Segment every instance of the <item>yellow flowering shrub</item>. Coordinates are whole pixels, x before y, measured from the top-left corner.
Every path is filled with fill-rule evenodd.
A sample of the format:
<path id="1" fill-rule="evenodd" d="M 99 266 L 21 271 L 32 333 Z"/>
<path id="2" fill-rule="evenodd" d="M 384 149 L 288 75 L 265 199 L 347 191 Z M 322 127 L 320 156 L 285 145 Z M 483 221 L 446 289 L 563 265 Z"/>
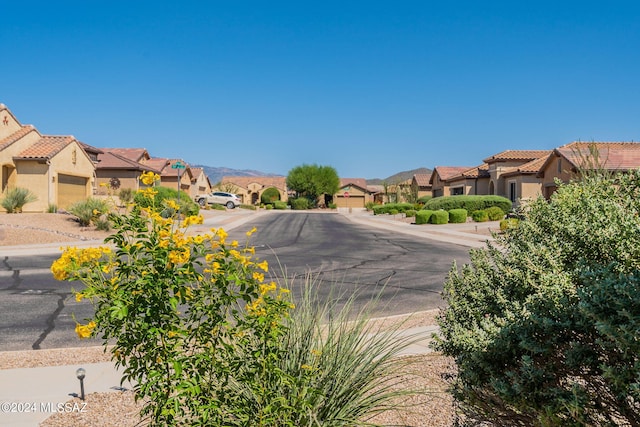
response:
<path id="1" fill-rule="evenodd" d="M 227 245 L 227 233 L 222 229 L 211 229 L 209 233 L 194 236 L 188 233 L 190 226 L 204 223 L 201 216 L 166 217 L 160 214 L 168 205 L 175 213 L 180 211 L 179 201 L 165 201 L 162 206 L 154 201 L 157 176 L 149 171 L 140 178 L 147 187 L 138 194 L 148 198 L 144 206 L 135 207 L 127 214 L 112 213 L 109 217 L 115 232 L 105 240 L 105 246 L 83 249 L 68 246 L 50 268 L 56 280 L 80 281 L 84 286 L 75 295 L 77 302 L 86 299 L 92 303 L 96 315 L 85 324 L 77 323 L 76 332 L 80 338 L 99 337 L 109 347 L 114 361 L 124 369 L 123 379 L 135 383 L 136 398 L 144 403 L 142 414 L 154 426 L 191 425 L 275 425 L 286 417 L 284 413 L 300 409 L 290 407 L 279 395 L 283 385 L 294 381 L 277 364 L 286 350 L 280 344 L 292 306 L 286 291 L 264 277 L 268 270 L 268 262 L 253 259 L 255 251 L 248 243 L 248 238 L 255 230 L 247 233 L 247 243 L 243 248 L 236 240 Z"/>

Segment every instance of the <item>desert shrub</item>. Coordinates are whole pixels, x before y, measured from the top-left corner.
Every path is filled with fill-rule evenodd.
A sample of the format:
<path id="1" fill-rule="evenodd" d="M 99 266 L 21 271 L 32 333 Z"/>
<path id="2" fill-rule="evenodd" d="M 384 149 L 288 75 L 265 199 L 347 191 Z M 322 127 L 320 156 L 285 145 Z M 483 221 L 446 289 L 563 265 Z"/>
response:
<path id="1" fill-rule="evenodd" d="M 120 200 L 123 204 L 127 204 L 132 202 L 135 194 L 133 189 L 129 188 L 121 188 L 118 194 L 118 196 Z"/>
<path id="2" fill-rule="evenodd" d="M 409 210 L 414 210 L 414 205 L 410 203 L 388 203 L 383 205 L 377 205 L 372 208 L 375 215 L 384 214 L 393 214 L 390 212 L 395 211 L 397 215 L 397 213 L 403 213 Z"/>
<path id="3" fill-rule="evenodd" d="M 449 222 L 452 223 L 465 223 L 467 219 L 468 213 L 466 209 L 453 209 L 448 211 L 449 215 Z"/>
<path id="4" fill-rule="evenodd" d="M 8 190 L 4 198 L 0 199 L 0 205 L 9 213 L 16 213 L 21 212 L 23 207 L 28 203 L 34 202 L 38 198 L 28 189 L 19 187 L 15 187 Z"/>
<path id="5" fill-rule="evenodd" d="M 416 213 L 416 210 L 410 209 L 405 211 L 405 216 L 408 218 L 415 217 Z"/>
<path id="6" fill-rule="evenodd" d="M 273 207 L 278 210 L 283 210 L 287 209 L 287 203 L 283 201 L 277 201 L 273 203 Z"/>
<path id="7" fill-rule="evenodd" d="M 215 210 L 226 211 L 227 210 L 225 205 L 215 204 L 208 204 L 206 207 L 206 209 L 211 209 Z"/>
<path id="8" fill-rule="evenodd" d="M 486 249 L 471 250 L 471 262 L 460 270 L 454 265 L 444 286 L 444 298 L 448 304 L 439 317 L 440 333 L 435 348 L 456 360 L 458 373 L 453 385 L 454 396 L 469 420 L 490 421 L 498 425 L 517 425 L 521 426 L 636 425 L 640 424 L 640 394 L 638 386 L 640 375 L 638 329 L 640 325 L 640 197 L 640 170 L 613 178 L 595 174 L 585 176 L 582 181 L 559 186 L 549 201 L 539 199 L 527 205 L 518 226 L 497 237 L 496 246 L 489 244 Z"/>
<path id="9" fill-rule="evenodd" d="M 252 210 L 257 210 L 257 207 L 254 205 L 245 204 L 241 204 L 240 206 L 239 204 L 239 208 L 243 209 Z"/>
<path id="10" fill-rule="evenodd" d="M 270 188 L 265 189 L 263 193 L 261 195 L 261 202 L 265 204 L 269 204 L 274 202 L 278 200 L 280 200 L 280 193 L 277 189 L 273 187 L 268 187 Z"/>
<path id="11" fill-rule="evenodd" d="M 443 210 L 436 210 L 438 211 L 434 211 L 430 218 L 430 223 L 433 224 L 447 224 L 449 221 L 449 214 L 447 211 Z"/>
<path id="12" fill-rule="evenodd" d="M 419 225 L 422 224 L 428 224 L 433 213 L 433 211 L 429 210 L 421 210 L 416 212 L 415 218 L 415 223 Z"/>
<path id="13" fill-rule="evenodd" d="M 500 207 L 494 206 L 486 209 L 487 215 L 489 220 L 494 221 L 500 220 L 504 218 L 505 214 L 503 210 Z"/>
<path id="14" fill-rule="evenodd" d="M 75 203 L 68 208 L 68 211 L 72 214 L 77 217 L 79 224 L 84 227 L 89 226 L 91 222 L 97 219 L 102 215 L 109 213 L 110 209 L 108 202 L 102 199 L 92 198 L 88 198 L 88 199 L 81 201 Z"/>
<path id="15" fill-rule="evenodd" d="M 273 204 L 267 204 L 263 207 L 267 210 L 272 210 L 274 208 Z M 286 208 L 286 205 L 285 206 Z"/>
<path id="16" fill-rule="evenodd" d="M 368 211 L 372 211 L 376 204 L 375 202 L 366 202 L 365 205 L 365 209 Z"/>
<path id="17" fill-rule="evenodd" d="M 486 210 L 477 210 L 472 212 L 471 216 L 474 222 L 485 222 L 489 220 L 489 218 Z"/>
<path id="18" fill-rule="evenodd" d="M 507 218 L 500 220 L 500 230 L 504 232 L 510 229 L 512 229 L 518 226 L 519 222 L 520 221 L 516 218 Z"/>
<path id="19" fill-rule="evenodd" d="M 458 195 L 456 196 L 447 196 L 434 198 L 425 203 L 423 209 L 436 210 L 466 209 L 468 212 L 472 212 L 476 210 L 481 210 L 496 206 L 502 210 L 504 215 L 512 209 L 512 202 L 508 199 L 504 197 L 491 195 L 486 196 L 478 195 Z"/>
<path id="20" fill-rule="evenodd" d="M 148 197 L 150 188 L 139 190 L 134 197 L 134 203 L 140 208 L 149 208 L 153 202 L 158 206 L 162 205 L 165 208 L 161 211 L 161 215 L 167 218 L 173 216 L 177 207 L 178 213 L 185 216 L 191 216 L 199 214 L 199 205 L 193 201 L 187 193 L 183 191 L 179 191 L 179 201 L 178 199 L 178 190 L 168 187 L 158 186 L 150 190 L 155 193 L 153 198 Z M 171 204 L 167 203 L 170 199 L 173 203 Z"/>
<path id="21" fill-rule="evenodd" d="M 400 212 L 396 209 L 391 209 L 387 212 L 391 215 L 396 215 Z"/>
<path id="22" fill-rule="evenodd" d="M 293 210 L 304 210 L 309 209 L 310 204 L 308 199 L 303 197 L 299 197 L 301 198 L 296 198 L 291 200 L 291 206 Z"/>
<path id="23" fill-rule="evenodd" d="M 426 195 L 417 199 L 417 203 L 424 205 L 425 204 L 432 199 L 432 196 Z"/>
<path id="24" fill-rule="evenodd" d="M 337 209 L 337 204 L 332 202 L 328 204 L 328 208 L 333 210 Z"/>
<path id="25" fill-rule="evenodd" d="M 47 213 L 56 213 L 58 212 L 58 208 L 56 204 L 49 203 L 47 209 Z"/>

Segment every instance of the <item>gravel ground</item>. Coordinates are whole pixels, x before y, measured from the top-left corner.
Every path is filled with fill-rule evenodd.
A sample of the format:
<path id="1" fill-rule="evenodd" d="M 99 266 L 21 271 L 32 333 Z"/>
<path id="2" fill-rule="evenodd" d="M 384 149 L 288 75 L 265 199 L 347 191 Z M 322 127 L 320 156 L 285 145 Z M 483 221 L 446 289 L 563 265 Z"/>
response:
<path id="1" fill-rule="evenodd" d="M 422 392 L 399 403 L 400 409 L 382 414 L 372 421 L 385 425 L 394 426 L 449 427 L 453 425 L 454 415 L 453 402 L 447 391 L 445 378 L 456 372 L 452 360 L 436 353 L 411 357 L 414 369 L 411 373 L 402 378 L 401 384 Z M 72 215 L 62 213 L 50 214 L 45 213 L 37 214 L 26 213 L 22 214 L 0 214 L 0 246 L 53 243 L 64 243 L 82 240 L 95 240 L 97 245 L 110 233 L 90 227 L 80 227 Z M 135 404 L 132 392 L 93 393 L 86 396 L 88 412 L 84 413 L 59 413 L 50 417 L 40 425 L 44 427 L 81 426 L 89 427 L 134 426 L 140 422 L 138 415 L 140 404 Z M 0 352 L 0 369 L 25 368 L 67 364 L 71 353 L 74 360 L 83 363 L 91 363 L 109 361 L 109 356 L 100 345 L 92 347 L 13 352 Z M 407 327 L 434 325 L 436 312 L 432 311 L 414 314 L 403 326 Z M 394 322 L 403 319 L 395 318 L 384 322 Z"/>

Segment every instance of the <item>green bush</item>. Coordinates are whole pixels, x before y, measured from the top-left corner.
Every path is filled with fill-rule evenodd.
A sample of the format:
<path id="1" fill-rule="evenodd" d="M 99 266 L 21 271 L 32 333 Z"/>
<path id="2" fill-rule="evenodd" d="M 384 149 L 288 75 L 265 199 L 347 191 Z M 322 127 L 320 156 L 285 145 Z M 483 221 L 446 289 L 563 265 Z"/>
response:
<path id="1" fill-rule="evenodd" d="M 461 209 L 465 209 L 469 212 L 486 209 L 493 206 L 499 207 L 503 212 L 505 214 L 511 211 L 512 207 L 512 202 L 508 199 L 504 197 L 491 195 L 487 196 L 475 195 L 459 195 L 457 196 L 453 196 L 437 197 L 430 200 L 424 205 L 423 209 L 435 210 L 444 209 L 442 210 Z"/>
<path id="2" fill-rule="evenodd" d="M 134 203 L 139 207 L 147 208 L 150 207 L 150 203 L 154 203 L 165 206 L 165 208 L 161 213 L 162 216 L 169 217 L 173 215 L 174 209 L 168 206 L 166 202 L 170 200 L 175 202 L 178 198 L 178 192 L 176 189 L 160 186 L 153 188 L 157 192 L 153 199 L 148 198 L 143 192 L 137 192 L 134 197 Z M 199 205 L 193 201 L 187 193 L 181 190 L 179 193 L 180 198 L 178 202 L 180 215 L 189 216 L 197 215 L 199 212 Z"/>
<path id="3" fill-rule="evenodd" d="M 272 210 L 274 208 L 273 204 L 267 204 L 263 207 L 267 210 Z M 286 209 L 286 205 L 285 203 L 285 207 Z"/>
<path id="4" fill-rule="evenodd" d="M 477 210 L 473 212 L 472 212 L 471 216 L 474 222 L 485 222 L 489 220 L 489 218 L 486 210 Z"/>
<path id="5" fill-rule="evenodd" d="M 337 209 L 337 204 L 335 203 L 329 203 L 328 206 L 328 208 L 333 210 Z"/>
<path id="6" fill-rule="evenodd" d="M 291 200 L 291 206 L 293 210 L 304 210 L 309 209 L 309 201 L 307 198 L 301 197 Z"/>
<path id="7" fill-rule="evenodd" d="M 390 209 L 388 213 L 391 215 L 396 215 L 400 212 L 396 209 Z"/>
<path id="8" fill-rule="evenodd" d="M 494 221 L 500 220 L 504 218 L 505 214 L 505 213 L 500 207 L 494 206 L 486 209 L 487 215 L 489 220 Z"/>
<path id="9" fill-rule="evenodd" d="M 397 213 L 403 213 L 409 210 L 414 210 L 414 205 L 410 203 L 388 203 L 383 205 L 376 205 L 372 207 L 372 209 L 375 215 L 384 214 L 393 214 L 390 212 L 395 211 L 397 215 Z"/>
<path id="10" fill-rule="evenodd" d="M 432 196 L 426 195 L 417 199 L 417 203 L 424 205 L 425 204 L 432 199 Z"/>
<path id="11" fill-rule="evenodd" d="M 434 211 L 430 218 L 430 223 L 433 224 L 447 224 L 449 221 L 449 214 L 447 211 L 443 210 L 436 210 L 438 211 Z"/>
<path id="12" fill-rule="evenodd" d="M 254 205 L 243 204 L 239 205 L 239 208 L 243 209 L 252 210 L 257 210 L 257 207 Z"/>
<path id="13" fill-rule="evenodd" d="M 405 216 L 408 218 L 415 217 L 416 213 L 416 210 L 411 209 L 406 211 L 405 212 Z"/>
<path id="14" fill-rule="evenodd" d="M 466 209 L 453 209 L 448 211 L 449 217 L 449 222 L 452 223 L 465 223 L 467 219 L 468 213 Z"/>
<path id="15" fill-rule="evenodd" d="M 276 201 L 273 203 L 273 207 L 278 210 L 283 210 L 287 209 L 287 203 L 283 201 Z"/>
<path id="16" fill-rule="evenodd" d="M 269 204 L 274 202 L 280 200 L 280 193 L 276 188 L 272 187 L 265 189 L 263 193 L 261 195 L 261 202 L 265 204 Z"/>
<path id="17" fill-rule="evenodd" d="M 416 212 L 415 218 L 415 224 L 421 225 L 422 224 L 428 224 L 432 215 L 434 211 L 428 210 L 421 210 Z"/>
<path id="18" fill-rule="evenodd" d="M 460 269 L 454 265 L 445 283 L 443 296 L 447 304 L 439 316 L 440 333 L 435 348 L 456 361 L 457 375 L 452 385 L 455 398 L 472 426 L 488 422 L 494 425 L 543 426 L 616 426 L 640 424 L 640 366 L 638 362 L 640 317 L 640 170 L 612 177 L 588 173 L 581 181 L 559 186 L 549 201 L 538 199 L 525 206 L 518 226 L 496 237 L 496 244 L 483 249 L 471 250 L 471 263 Z"/>
<path id="19" fill-rule="evenodd" d="M 365 205 L 366 210 L 369 211 L 373 211 L 373 208 L 378 205 L 374 202 L 366 202 Z"/>
<path id="20" fill-rule="evenodd" d="M 77 217 L 80 225 L 84 227 L 89 226 L 91 222 L 97 220 L 102 215 L 109 213 L 110 209 L 109 205 L 104 199 L 89 198 L 88 199 L 81 201 L 75 203 L 69 207 L 68 211 Z"/>
<path id="21" fill-rule="evenodd" d="M 19 187 L 15 187 L 8 190 L 4 198 L 0 201 L 0 205 L 9 213 L 16 213 L 21 212 L 23 207 L 28 203 L 34 202 L 38 198 L 28 189 Z"/>
<path id="22" fill-rule="evenodd" d="M 56 213 L 58 212 L 58 208 L 56 204 L 49 203 L 47 209 L 47 213 Z"/>

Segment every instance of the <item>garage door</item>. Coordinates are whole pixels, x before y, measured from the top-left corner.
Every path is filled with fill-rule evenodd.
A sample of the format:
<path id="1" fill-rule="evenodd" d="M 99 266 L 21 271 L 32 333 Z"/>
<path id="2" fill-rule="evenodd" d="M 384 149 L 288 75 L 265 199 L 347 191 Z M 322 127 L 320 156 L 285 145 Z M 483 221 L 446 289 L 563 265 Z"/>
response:
<path id="1" fill-rule="evenodd" d="M 58 208 L 67 208 L 74 203 L 85 199 L 88 197 L 87 192 L 87 184 L 88 178 L 68 175 L 58 174 Z"/>
<path id="2" fill-rule="evenodd" d="M 341 208 L 345 207 L 356 208 L 364 208 L 365 204 L 365 196 L 353 196 L 345 197 L 341 195 L 337 195 L 335 200 L 337 207 Z"/>

